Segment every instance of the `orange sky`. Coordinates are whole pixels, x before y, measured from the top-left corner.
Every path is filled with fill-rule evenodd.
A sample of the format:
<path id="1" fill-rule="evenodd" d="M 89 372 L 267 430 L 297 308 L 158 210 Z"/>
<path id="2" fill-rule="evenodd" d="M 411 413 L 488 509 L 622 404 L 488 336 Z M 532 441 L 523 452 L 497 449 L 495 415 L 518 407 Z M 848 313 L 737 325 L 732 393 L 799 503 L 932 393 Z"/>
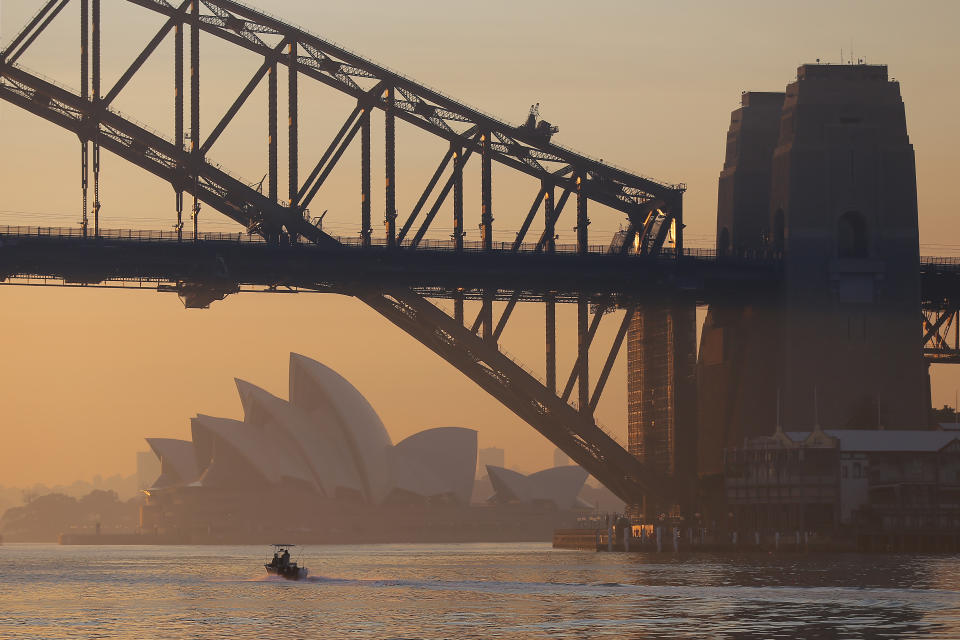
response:
<path id="1" fill-rule="evenodd" d="M 781 90 L 802 62 L 839 60 L 841 50 L 890 66 L 891 75 L 900 80 L 917 159 L 922 254 L 945 255 L 960 251 L 960 231 L 952 195 L 960 131 L 955 119 L 960 61 L 954 30 L 960 19 L 960 4 L 947 1 L 906 5 L 894 2 L 640 2 L 636 0 L 597 0 L 587 5 L 566 0 L 451 4 L 430 1 L 339 3 L 273 0 L 268 10 L 480 109 L 518 124 L 532 103 L 540 102 L 543 116 L 561 127 L 555 141 L 660 180 L 688 183 L 685 205 L 689 245 L 711 246 L 715 226 L 716 186 L 730 113 L 743 90 Z M 237 295 L 204 311 L 186 311 L 171 294 L 3 286 L 0 319 L 4 337 L 0 398 L 3 402 L 0 484 L 51 483 L 131 471 L 145 436 L 189 437 L 189 417 L 198 412 L 234 417 L 241 414 L 231 378 L 240 376 L 285 397 L 287 353 L 296 350 L 336 368 L 368 395 L 396 441 L 426 426 L 456 425 L 478 428 L 481 446 L 505 446 L 509 463 L 530 471 L 551 464 L 552 446 L 441 360 L 353 299 L 324 295 Z M 2 103 L 0 125 L 5 152 L 0 157 L 0 224 L 74 224 L 79 218 L 78 145 L 75 137 Z M 172 224 L 173 202 L 170 188 L 105 153 L 103 175 L 104 227 L 161 228 Z M 267 163 L 262 87 L 209 155 L 250 182 L 260 181 Z M 152 14 L 112 0 L 104 3 L 104 85 L 110 86 L 160 24 Z M 169 39 L 117 102 L 117 108 L 169 135 L 172 121 Z M 205 38 L 203 120 L 207 132 L 259 64 Z M 352 106 L 329 90 L 301 88 L 301 166 L 311 166 Z M 75 1 L 22 63 L 69 86 L 78 86 Z M 408 211 L 445 148 L 401 125 L 398 129 L 398 209 Z M 329 208 L 328 229 L 351 234 L 357 229 L 359 174 L 353 149 L 312 206 L 316 213 Z M 531 184 L 494 170 L 494 210 L 499 238 L 510 239 L 535 192 Z M 535 370 L 542 371 L 542 308 L 532 305 L 519 310 L 504 336 L 504 347 Z M 597 413 L 615 433 L 625 434 L 625 380 L 621 361 Z M 35 0 L 3 0 L 0 4 L 0 38 L 7 42 L 37 7 Z M 933 371 L 934 403 L 952 402 L 960 375 L 945 366 Z M 592 237 L 604 243 L 621 222 L 617 214 L 592 210 Z M 561 377 L 572 359 L 572 309 L 562 310 Z M 475 239 L 479 195 L 472 174 L 467 187 L 468 240 Z M 207 229 L 231 228 L 209 209 L 200 215 Z M 382 219 L 382 194 L 374 193 L 374 221 Z M 374 167 L 382 167 L 375 119 Z M 609 344 L 615 319 L 598 339 Z M 572 239 L 571 219 L 559 231 Z M 440 237 L 450 224 L 437 222 Z"/>

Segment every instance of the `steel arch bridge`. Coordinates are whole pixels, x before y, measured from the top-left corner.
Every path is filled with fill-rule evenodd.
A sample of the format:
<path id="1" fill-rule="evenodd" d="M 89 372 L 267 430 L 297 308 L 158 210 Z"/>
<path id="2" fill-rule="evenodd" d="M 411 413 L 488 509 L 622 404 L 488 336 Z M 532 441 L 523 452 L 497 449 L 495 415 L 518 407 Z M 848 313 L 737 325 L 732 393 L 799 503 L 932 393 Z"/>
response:
<path id="1" fill-rule="evenodd" d="M 662 183 L 611 166 L 556 145 L 551 138 L 555 129 L 534 115 L 519 127 L 502 122 L 278 19 L 230 0 L 122 0 L 126 4 L 157 16 L 160 27 L 106 92 L 101 81 L 101 0 L 45 0 L 37 13 L 0 54 L 0 98 L 79 136 L 83 219 L 78 229 L 0 228 L 0 281 L 86 286 L 135 286 L 177 291 L 188 306 L 202 307 L 242 289 L 335 291 L 355 296 L 450 363 L 564 451 L 629 504 L 653 495 L 661 503 L 683 491 L 638 461 L 598 425 L 593 416 L 640 299 L 700 304 L 717 298 L 775 296 L 782 275 L 776 259 L 724 260 L 683 249 L 683 186 Z M 174 190 L 174 232 L 120 232 L 102 228 L 99 186 L 102 148 L 166 181 Z M 923 353 L 931 363 L 960 363 L 960 262 L 930 258 L 921 264 Z M 267 193 L 230 174 L 207 157 L 256 88 L 267 84 Z M 164 42 L 173 39 L 173 136 L 169 140 L 115 111 L 114 102 Z M 201 33 L 258 57 L 259 66 L 214 127 L 201 128 Z M 80 88 L 76 93 L 25 68 L 19 61 L 71 2 L 79 4 Z M 306 211 L 359 135 L 359 199 L 354 237 L 332 237 Z M 396 205 L 397 120 L 422 131 L 447 147 L 415 205 L 401 218 Z M 497 344 L 517 304 L 533 300 L 545 306 L 544 382 L 509 357 Z M 354 105 L 324 149 L 300 148 L 301 82 L 349 98 Z M 492 162 L 538 183 L 526 212 L 513 242 L 493 241 Z M 383 235 L 374 237 L 371 178 L 371 113 L 382 113 L 384 154 Z M 567 377 L 557 382 L 556 303 L 577 305 L 576 360 Z M 480 163 L 479 242 L 465 242 L 464 171 L 471 159 Z M 601 321 L 614 308 L 624 312 L 593 386 L 587 365 Z M 588 209 L 591 203 L 619 215 L 625 232 L 590 244 Z M 245 227 L 247 234 L 202 234 L 197 226 L 201 203 Z M 576 212 L 576 245 L 557 246 L 556 225 L 571 198 Z M 453 234 L 441 243 L 425 237 L 445 206 L 452 211 Z M 288 152 L 286 176 L 279 171 L 279 113 L 283 97 L 286 103 Z M 472 321 L 465 318 L 464 300 L 479 301 L 480 311 Z M 280 91 L 277 69 L 286 67 L 287 87 Z M 430 300 L 452 300 L 452 315 Z M 185 196 L 193 227 L 184 229 Z M 300 158 L 311 160 L 301 180 Z M 493 301 L 506 303 L 495 319 Z"/>
<path id="2" fill-rule="evenodd" d="M 426 248 L 424 237 L 445 203 L 452 200 L 453 233 L 447 250 L 457 256 L 476 251 L 521 259 L 521 253 L 557 256 L 555 225 L 569 200 L 574 200 L 577 235 L 568 274 L 588 265 L 590 254 L 588 205 L 595 203 L 620 213 L 625 230 L 609 248 L 612 258 L 625 258 L 628 251 L 659 265 L 683 255 L 682 185 L 659 183 L 565 149 L 550 141 L 555 128 L 533 115 L 520 127 L 501 122 L 320 38 L 239 3 L 227 0 L 124 0 L 162 18 L 162 25 L 111 88 L 101 85 L 101 0 L 45 0 L 37 14 L 0 54 L 0 98 L 77 135 L 81 144 L 83 220 L 72 248 L 87 258 L 112 242 L 102 225 L 99 192 L 101 150 L 106 150 L 164 180 L 174 188 L 175 241 L 157 254 L 182 269 L 214 244 L 197 229 L 201 203 L 234 220 L 264 241 L 258 250 L 281 251 L 260 264 L 310 259 L 309 247 L 341 260 L 348 248 L 304 213 L 359 133 L 360 154 L 357 235 L 350 249 L 379 251 L 378 263 Z M 610 289 L 583 283 L 566 289 L 541 283 L 535 294 L 522 281 L 513 286 L 510 269 L 500 269 L 500 284 L 417 286 L 387 278 L 348 279 L 336 289 L 352 294 L 446 360 L 541 433 L 628 503 L 638 503 L 644 495 L 671 496 L 674 492 L 667 479 L 649 470 L 597 425 L 593 414 L 626 333 L 635 305 Z M 207 154 L 257 87 L 267 83 L 268 174 L 265 194 L 209 161 Z M 162 137 L 118 113 L 112 104 L 165 39 L 174 39 L 173 140 Z M 214 127 L 201 128 L 202 63 L 201 32 L 258 56 L 262 64 Z M 27 69 L 17 62 L 72 1 L 80 4 L 80 89 L 76 93 Z M 415 205 L 402 220 L 396 207 L 396 121 L 416 127 L 449 145 Z M 518 302 L 533 299 L 545 302 L 546 379 L 543 383 L 498 348 L 498 339 Z M 341 127 L 323 151 L 299 148 L 300 83 L 315 83 L 356 101 Z M 496 245 L 493 240 L 492 166 L 493 161 L 540 183 L 514 242 Z M 371 114 L 382 111 L 385 174 L 383 239 L 373 237 L 371 197 Z M 564 386 L 558 387 L 556 364 L 556 302 L 577 304 L 577 358 Z M 474 247 L 464 241 L 464 168 L 474 156 L 480 162 L 480 241 Z M 589 352 L 604 313 L 616 307 L 626 309 L 603 368 L 592 389 L 588 368 Z M 189 305 L 202 306 L 237 289 L 235 284 L 177 277 L 177 288 Z M 284 92 L 287 106 L 288 169 L 284 191 L 278 166 L 278 116 Z M 144 262 L 141 249 L 120 268 L 114 263 L 96 277 L 80 276 L 84 283 L 109 279 Z M 313 267 L 313 275 L 299 273 L 296 287 L 334 290 Z M 464 319 L 464 299 L 480 300 L 480 312 L 472 323 Z M 25 247 L 28 234 L 7 231 L 4 242 Z M 428 296 L 453 299 L 453 315 L 428 300 Z M 278 89 L 279 67 L 287 67 L 287 91 Z M 543 227 L 534 241 L 525 242 L 538 217 Z M 506 301 L 502 315 L 494 321 L 493 300 Z M 300 156 L 313 159 L 301 179 Z M 193 229 L 184 227 L 185 195 Z M 669 233 L 674 237 L 672 250 L 664 251 Z M 69 253 L 47 246 L 61 259 Z M 436 266 L 428 262 L 422 269 L 431 274 Z M 607 272 L 622 275 L 620 263 Z"/>

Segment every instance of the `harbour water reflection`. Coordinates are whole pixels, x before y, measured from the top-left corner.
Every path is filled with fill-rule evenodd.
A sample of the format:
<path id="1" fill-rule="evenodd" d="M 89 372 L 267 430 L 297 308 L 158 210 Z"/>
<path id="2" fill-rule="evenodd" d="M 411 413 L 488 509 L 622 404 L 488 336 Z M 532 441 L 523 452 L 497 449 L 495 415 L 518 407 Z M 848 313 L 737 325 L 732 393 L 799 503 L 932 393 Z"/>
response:
<path id="1" fill-rule="evenodd" d="M 951 556 L 761 555 L 626 555 L 552 550 L 545 544 L 491 545 L 390 545 L 306 547 L 301 561 L 311 569 L 311 578 L 299 584 L 265 576 L 261 566 L 265 550 L 258 547 L 70 547 L 10 544 L 0 548 L 0 637 L 54 639 L 83 637 L 191 639 L 196 638 L 631 638 L 960 638 L 960 558 Z"/>

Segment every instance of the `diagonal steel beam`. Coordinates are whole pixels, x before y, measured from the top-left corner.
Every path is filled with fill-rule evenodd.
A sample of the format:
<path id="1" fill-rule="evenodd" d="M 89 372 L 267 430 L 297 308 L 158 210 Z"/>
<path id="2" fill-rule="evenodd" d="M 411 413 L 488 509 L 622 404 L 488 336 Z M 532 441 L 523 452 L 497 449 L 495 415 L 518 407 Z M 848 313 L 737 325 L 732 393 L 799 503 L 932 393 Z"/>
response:
<path id="1" fill-rule="evenodd" d="M 312 184 L 320 174 L 332 154 L 358 118 L 363 112 L 363 108 L 358 104 L 350 114 L 313 169 L 304 183 L 297 195 L 297 205 L 301 202 L 310 189 Z"/>
<path id="2" fill-rule="evenodd" d="M 0 52 L 0 64 L 3 64 L 8 54 L 13 50 L 26 38 L 30 35 L 32 31 L 44 18 L 44 17 L 57 2 L 61 2 L 63 0 L 48 0 L 44 6 L 37 12 L 31 20 L 9 45 Z"/>
<path id="3" fill-rule="evenodd" d="M 532 222 L 536 215 L 547 193 L 547 188 L 541 187 L 519 231 L 518 231 L 511 250 L 515 252 L 518 251 Z"/>
<path id="4" fill-rule="evenodd" d="M 471 326 L 470 332 L 476 335 L 479 330 L 484 318 L 484 314 L 482 309 L 478 313 L 474 321 Z"/>
<path id="5" fill-rule="evenodd" d="M 598 328 L 601 320 L 606 310 L 606 305 L 599 305 L 591 321 L 585 340 L 585 349 L 589 350 Z M 567 401 L 577 380 L 581 361 L 581 356 L 579 353 L 569 376 L 563 392 L 560 398 L 565 402 Z"/>
<path id="6" fill-rule="evenodd" d="M 397 240 L 398 244 L 401 244 L 429 197 L 450 161 L 456 151 L 451 147 L 446 153 L 429 181 L 417 203 L 405 221 L 398 235 Z"/>
<path id="7" fill-rule="evenodd" d="M 555 229 L 555 225 L 559 218 L 572 191 L 569 189 L 565 189 L 556 203 L 554 210 L 553 218 L 550 225 L 547 225 L 538 242 L 535 248 L 537 252 L 543 249 L 551 239 L 547 237 L 547 229 Z"/>
<path id="8" fill-rule="evenodd" d="M 418 246 L 438 212 L 454 184 L 457 172 L 453 172 L 444 185 L 437 197 L 434 203 L 414 237 L 408 248 L 414 249 Z M 473 151 L 473 147 L 468 147 L 460 160 L 461 166 L 465 165 Z"/>
<path id="9" fill-rule="evenodd" d="M 922 345 L 926 345 L 933 337 L 937 335 L 939 330 L 948 317 L 960 311 L 960 306 L 955 306 L 943 311 L 939 316 L 935 323 L 931 323 L 927 317 L 922 314 L 925 327 L 927 328 L 922 340 Z"/>
<path id="10" fill-rule="evenodd" d="M 931 343 L 933 343 L 932 349 L 941 349 L 948 348 L 944 338 L 940 331 L 945 321 L 954 314 L 951 312 L 942 312 L 935 323 L 931 323 L 922 310 L 921 312 L 925 333 L 922 345 L 925 349 Z"/>
<path id="11" fill-rule="evenodd" d="M 274 63 L 273 59 L 266 59 L 235 100 L 216 126 L 211 132 L 201 147 L 200 154 L 205 155 L 221 135 L 229 124 L 269 70 Z M 275 52 L 280 50 L 286 44 L 284 43 L 275 48 Z"/>
<path id="12" fill-rule="evenodd" d="M 175 16 L 170 17 L 132 63 L 103 99 L 100 104 L 100 108 L 107 108 L 152 54 L 170 31 L 178 24 L 182 23 L 192 0 L 184 0 L 176 10 Z"/>
<path id="13" fill-rule="evenodd" d="M 949 349 L 949 335 L 951 330 L 957 317 L 957 313 L 951 313 L 949 319 L 943 327 L 942 332 L 938 332 L 938 336 L 941 337 L 942 343 L 945 348 Z"/>
<path id="14" fill-rule="evenodd" d="M 947 317 L 947 321 L 933 334 L 933 340 L 936 344 L 937 348 L 944 350 L 950 350 L 949 342 L 948 341 L 950 330 L 956 316 L 956 312 L 950 312 L 941 317 Z"/>
<path id="15" fill-rule="evenodd" d="M 521 294 L 519 290 L 517 290 L 512 295 L 510 299 L 507 303 L 493 333 L 493 338 L 495 341 L 499 340 L 510 316 L 511 315 L 519 300 Z"/>
<path id="16" fill-rule="evenodd" d="M 7 53 L 12 46 L 5 51 L 3 56 L 0 60 L 5 65 L 12 65 L 18 60 L 33 43 L 36 39 L 66 6 L 70 0 L 61 0 L 59 5 L 54 8 L 35 31 L 31 33 L 21 47 L 7 59 Z M 37 14 L 37 17 L 47 12 L 51 2 Z M 29 29 L 22 31 L 21 36 L 28 33 Z M 15 42 L 21 40 L 20 35 Z M 31 21 L 31 25 L 35 24 Z"/>
<path id="17" fill-rule="evenodd" d="M 599 377 L 589 403 L 590 411 L 593 412 L 596 408 L 620 350 L 636 308 L 631 306 L 626 309 L 625 315 Z"/>
<path id="18" fill-rule="evenodd" d="M 320 174 L 313 186 L 304 198 L 296 204 L 298 209 L 302 210 L 306 209 L 319 190 L 326 179 L 335 167 L 337 163 L 352 141 L 360 129 L 362 121 L 358 118 L 339 146 L 330 158 L 329 162 Z"/>

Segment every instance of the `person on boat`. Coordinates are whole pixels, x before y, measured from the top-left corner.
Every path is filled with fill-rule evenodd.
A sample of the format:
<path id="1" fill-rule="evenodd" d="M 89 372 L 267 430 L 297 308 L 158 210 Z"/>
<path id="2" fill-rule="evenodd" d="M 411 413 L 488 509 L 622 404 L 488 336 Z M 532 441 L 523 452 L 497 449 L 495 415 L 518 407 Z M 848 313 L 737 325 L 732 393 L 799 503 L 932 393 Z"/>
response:
<path id="1" fill-rule="evenodd" d="M 274 552 L 273 557 L 270 563 L 270 567 L 274 567 L 278 566 L 279 562 L 279 557 L 277 552 Z"/>
<path id="2" fill-rule="evenodd" d="M 287 567 L 289 565 L 290 555 L 289 551 L 285 549 L 282 554 L 281 561 L 283 567 Z"/>

